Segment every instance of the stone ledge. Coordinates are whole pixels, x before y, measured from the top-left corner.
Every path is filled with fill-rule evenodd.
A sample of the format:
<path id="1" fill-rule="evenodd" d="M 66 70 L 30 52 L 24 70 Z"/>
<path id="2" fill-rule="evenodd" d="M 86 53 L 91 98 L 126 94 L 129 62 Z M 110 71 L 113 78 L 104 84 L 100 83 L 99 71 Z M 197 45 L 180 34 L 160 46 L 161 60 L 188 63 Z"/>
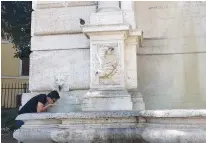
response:
<path id="1" fill-rule="evenodd" d="M 135 117 L 133 116 L 140 117 L 150 117 L 165 118 L 180 117 L 178 118 L 187 117 L 206 117 L 206 110 L 202 109 L 203 110 L 155 110 L 135 111 L 128 110 L 124 111 L 90 111 L 80 112 L 60 113 L 32 113 L 19 115 L 16 119 L 17 120 L 34 120 L 53 119 L 75 119 L 80 118 L 84 119 L 95 118 L 115 118 L 122 117 L 120 118 L 127 117 Z"/>
<path id="2" fill-rule="evenodd" d="M 185 109 L 174 109 L 172 110 L 150 110 L 140 111 L 139 114 L 140 116 L 145 117 L 154 117 L 165 118 L 169 117 L 167 118 L 174 117 L 206 117 L 206 109 L 192 110 L 193 109 L 189 110 L 190 109 L 186 110 L 188 109 L 183 110 Z"/>
<path id="3" fill-rule="evenodd" d="M 32 9 L 36 10 L 37 9 L 53 8 L 68 7 L 86 6 L 98 5 L 97 4 L 97 2 L 95 1 L 33 1 L 32 4 Z"/>
<path id="4" fill-rule="evenodd" d="M 35 120 L 52 119 L 70 119 L 83 118 L 81 119 L 87 118 L 85 119 L 94 118 L 110 118 L 126 117 L 130 117 L 139 116 L 139 112 L 135 111 L 96 111 L 98 112 L 90 111 L 86 111 L 84 112 L 79 112 L 61 113 L 36 113 L 30 114 L 32 113 L 26 114 L 22 114 L 17 117 L 16 120 Z"/>
<path id="5" fill-rule="evenodd" d="M 61 35 L 55 35 L 39 36 L 35 36 L 31 38 L 31 50 L 33 51 L 42 50 L 40 51 L 47 50 L 63 50 L 70 49 L 89 48 L 89 42 L 85 35 L 83 34 L 65 34 Z"/>
<path id="6" fill-rule="evenodd" d="M 121 141 L 124 143 L 135 140 L 142 143 L 151 142 L 165 143 L 188 142 L 206 142 L 206 137 L 205 124 L 206 110 L 161 110 L 157 111 L 153 110 L 148 110 L 144 111 L 110 111 L 88 112 L 55 113 L 26 114 L 23 114 L 17 117 L 18 120 L 26 120 L 27 124 L 26 124 L 19 130 L 14 133 L 15 138 L 25 142 L 25 143 L 29 143 L 37 141 L 45 142 L 47 141 L 66 142 L 70 141 L 76 143 L 80 141 L 85 142 L 100 141 L 105 142 L 109 140 L 116 141 L 116 142 Z M 33 126 L 29 124 L 33 123 L 39 120 L 44 120 L 46 123 L 48 119 L 53 119 L 62 120 L 62 124 L 57 125 L 55 129 L 50 126 L 40 125 Z M 159 118 L 158 122 L 154 122 L 156 118 Z M 185 119 L 185 123 L 181 121 Z M 151 123 L 151 118 L 153 120 Z M 34 138 L 38 137 L 38 139 Z"/>
<path id="7" fill-rule="evenodd" d="M 107 31 L 110 32 L 115 31 L 128 30 L 130 29 L 130 25 L 120 24 L 113 24 L 109 25 L 87 25 L 83 26 L 83 31 L 82 29 L 83 33 L 99 32 L 103 32 Z"/>

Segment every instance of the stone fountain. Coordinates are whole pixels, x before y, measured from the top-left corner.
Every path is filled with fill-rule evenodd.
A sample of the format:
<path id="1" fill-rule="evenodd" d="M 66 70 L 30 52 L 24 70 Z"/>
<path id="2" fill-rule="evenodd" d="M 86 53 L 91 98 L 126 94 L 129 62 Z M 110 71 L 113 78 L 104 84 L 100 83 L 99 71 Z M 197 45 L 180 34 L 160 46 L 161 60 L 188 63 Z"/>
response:
<path id="1" fill-rule="evenodd" d="M 165 6 L 148 6 L 148 3 L 155 4 L 151 2 L 141 3 L 128 1 L 118 2 L 120 1 L 80 2 L 68 1 L 65 2 L 33 1 L 32 25 L 31 54 L 30 78 L 29 80 L 31 93 L 23 94 L 22 99 L 22 105 L 33 96 L 39 93 L 46 93 L 52 90 L 59 90 L 61 98 L 55 107 L 51 108 L 48 113 L 30 114 L 24 114 L 17 117 L 18 120 L 23 120 L 25 123 L 21 128 L 14 132 L 14 138 L 25 143 L 33 143 L 40 142 L 45 143 L 60 142 L 64 143 L 68 142 L 73 143 L 122 142 L 126 143 L 133 142 L 147 143 L 145 142 L 164 143 L 170 142 L 173 143 L 179 142 L 183 143 L 190 142 L 206 142 L 206 114 L 205 105 L 198 108 L 195 101 L 187 100 L 190 106 L 180 109 L 177 107 L 185 101 L 179 98 L 179 104 L 173 105 L 169 101 L 170 97 L 164 102 L 158 104 L 150 100 L 154 98 L 148 95 L 154 90 L 154 94 L 161 91 L 152 89 L 156 86 L 148 77 L 153 77 L 150 73 L 157 74 L 157 71 L 147 70 L 148 59 L 143 57 L 147 52 L 150 54 L 150 49 L 144 49 L 145 45 L 161 45 L 165 41 L 157 34 L 157 38 L 151 37 L 153 31 L 148 31 L 137 17 L 139 9 L 150 10 L 161 8 L 165 8 Z M 194 4 L 182 3 L 180 2 L 178 6 L 191 6 Z M 147 83 L 151 81 L 145 90 L 141 90 L 142 85 Z M 139 69 L 139 65 L 144 68 L 146 73 Z M 143 42 L 143 31 L 146 31 L 146 35 Z M 148 28 L 149 25 L 142 18 Z M 158 52 L 158 48 L 151 52 Z M 142 66 L 144 59 L 146 65 Z M 145 5 L 150 8 L 144 9 Z M 206 83 L 203 78 L 202 84 Z M 167 104 L 172 106 L 166 108 Z M 169 8 L 173 5 L 169 3 Z M 146 11 L 144 15 L 149 15 Z M 142 25 L 140 28 L 136 24 Z M 149 76 L 144 76 L 147 72 Z M 168 86 L 166 83 L 163 88 Z M 140 80 L 140 86 L 137 84 Z M 202 93 L 206 90 L 202 89 Z"/>

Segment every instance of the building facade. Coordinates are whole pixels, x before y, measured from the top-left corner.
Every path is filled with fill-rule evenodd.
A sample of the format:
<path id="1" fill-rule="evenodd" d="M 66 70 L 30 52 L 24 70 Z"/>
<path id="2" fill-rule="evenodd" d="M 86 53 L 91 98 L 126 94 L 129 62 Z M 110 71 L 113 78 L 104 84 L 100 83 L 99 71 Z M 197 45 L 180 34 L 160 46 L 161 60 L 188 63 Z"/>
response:
<path id="1" fill-rule="evenodd" d="M 34 142 L 38 140 L 44 142 L 70 142 L 74 143 L 85 142 L 91 143 L 98 142 L 132 142 L 151 143 L 206 142 L 205 124 L 206 112 L 206 69 L 205 65 L 206 57 L 205 44 L 206 2 L 190 2 L 182 1 L 168 2 L 114 1 L 91 1 L 83 2 L 67 1 L 63 2 L 57 1 L 46 2 L 33 1 L 31 50 L 30 87 L 32 93 L 23 95 L 23 105 L 31 97 L 38 93 L 48 92 L 52 90 L 58 90 L 61 97 L 53 108 L 49 109 L 46 114 L 26 114 L 18 116 L 17 120 L 23 120 L 27 123 L 14 133 L 14 137 L 26 143 Z"/>
<path id="2" fill-rule="evenodd" d="M 1 94 L 2 98 L 1 103 L 2 107 L 10 108 L 15 107 L 16 107 L 16 98 L 15 98 L 17 94 L 25 92 L 24 87 L 25 89 L 24 84 L 28 84 L 29 80 L 29 59 L 27 58 L 23 60 L 21 60 L 18 58 L 14 58 L 15 49 L 13 48 L 13 44 L 7 40 L 1 40 L 1 89 L 2 87 Z"/>

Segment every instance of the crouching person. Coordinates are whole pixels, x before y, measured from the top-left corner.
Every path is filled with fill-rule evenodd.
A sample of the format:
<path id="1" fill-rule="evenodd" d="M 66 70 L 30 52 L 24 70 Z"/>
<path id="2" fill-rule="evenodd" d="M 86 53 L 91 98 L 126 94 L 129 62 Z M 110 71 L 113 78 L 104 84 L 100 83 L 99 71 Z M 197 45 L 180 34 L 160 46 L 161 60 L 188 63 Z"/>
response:
<path id="1" fill-rule="evenodd" d="M 60 97 L 58 92 L 56 91 L 51 91 L 48 95 L 44 94 L 40 94 L 36 96 L 35 96 L 32 98 L 19 110 L 18 115 L 26 113 L 35 113 L 46 112 L 48 108 L 53 106 L 56 104 L 54 104 Z M 17 125 L 19 129 L 24 123 L 23 121 L 19 120 L 17 120 Z"/>

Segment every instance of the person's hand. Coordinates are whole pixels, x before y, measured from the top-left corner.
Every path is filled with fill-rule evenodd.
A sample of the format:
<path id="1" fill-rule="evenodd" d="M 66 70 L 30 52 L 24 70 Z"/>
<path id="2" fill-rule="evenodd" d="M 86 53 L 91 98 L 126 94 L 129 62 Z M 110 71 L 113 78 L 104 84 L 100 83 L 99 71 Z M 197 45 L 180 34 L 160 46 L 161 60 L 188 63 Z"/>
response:
<path id="1" fill-rule="evenodd" d="M 52 107 L 56 105 L 57 104 L 49 104 L 50 107 Z"/>
<path id="2" fill-rule="evenodd" d="M 47 107 L 51 107 L 55 106 L 55 104 L 48 104 Z"/>

